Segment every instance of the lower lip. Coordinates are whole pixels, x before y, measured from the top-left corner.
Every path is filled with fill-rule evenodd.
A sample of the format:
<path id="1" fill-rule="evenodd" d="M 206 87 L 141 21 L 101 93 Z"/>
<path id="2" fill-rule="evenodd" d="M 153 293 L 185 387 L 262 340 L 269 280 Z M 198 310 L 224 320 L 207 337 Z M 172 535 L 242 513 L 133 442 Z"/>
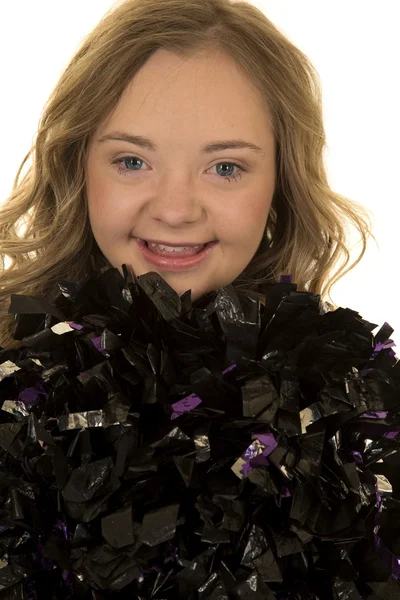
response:
<path id="1" fill-rule="evenodd" d="M 176 271 L 186 270 L 194 267 L 203 262 L 210 254 L 217 243 L 217 241 L 209 243 L 196 255 L 189 257 L 180 257 L 175 255 L 170 257 L 159 256 L 153 253 L 146 245 L 144 241 L 137 238 L 134 239 L 146 261 L 153 265 L 167 270 Z"/>

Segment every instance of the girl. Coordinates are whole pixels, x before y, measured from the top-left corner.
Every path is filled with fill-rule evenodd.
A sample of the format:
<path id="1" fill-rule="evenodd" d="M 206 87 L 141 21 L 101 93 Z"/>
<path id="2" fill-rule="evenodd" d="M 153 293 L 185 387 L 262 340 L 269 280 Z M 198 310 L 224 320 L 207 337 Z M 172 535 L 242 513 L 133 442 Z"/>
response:
<path id="1" fill-rule="evenodd" d="M 12 192 L 0 212 L 0 254 L 4 265 L 0 277 L 0 346 L 18 348 L 20 342 L 13 340 L 14 318 L 8 312 L 11 294 L 44 295 L 56 293 L 57 283 L 62 277 L 79 282 L 91 275 L 93 257 L 97 266 L 129 264 L 136 276 L 152 270 L 159 272 L 179 294 L 191 288 L 193 300 L 230 282 L 239 290 L 263 292 L 283 274 L 291 274 L 300 291 L 305 290 L 327 297 L 333 284 L 361 260 L 371 228 L 366 210 L 330 189 L 322 157 L 326 143 L 318 77 L 308 59 L 258 9 L 248 3 L 225 0 L 130 0 L 111 10 L 90 33 L 62 75 L 44 110 L 34 145 L 19 168 Z M 356 261 L 346 269 L 350 258 L 345 235 L 346 220 L 355 226 L 361 234 L 362 250 Z M 33 163 L 21 179 L 21 172 L 30 155 Z"/>
<path id="2" fill-rule="evenodd" d="M 0 546 L 0 585 L 9 598 L 80 598 L 309 600 L 400 598 L 398 512 L 396 465 L 385 459 L 398 450 L 400 372 L 387 339 L 393 330 L 385 323 L 372 344 L 372 325 L 350 309 L 320 310 L 319 304 L 335 282 L 362 259 L 371 230 L 366 210 L 329 189 L 323 162 L 325 139 L 318 77 L 307 58 L 252 4 L 229 0 L 126 0 L 107 14 L 82 45 L 63 74 L 44 111 L 35 145 L 20 167 L 12 193 L 0 214 L 0 250 L 4 265 L 0 278 Z M 361 233 L 362 252 L 350 268 L 345 229 L 347 220 Z M 120 287 L 125 264 L 137 278 L 124 296 Z M 188 289 L 194 303 L 217 289 L 212 305 L 191 310 Z M 21 170 L 31 153 L 34 162 L 20 182 Z M 280 298 L 291 286 L 284 276 L 291 276 L 298 290 Z M 46 327 L 36 330 L 38 313 Z M 52 306 L 39 298 L 57 298 Z M 253 293 L 265 300 L 262 310 Z"/>

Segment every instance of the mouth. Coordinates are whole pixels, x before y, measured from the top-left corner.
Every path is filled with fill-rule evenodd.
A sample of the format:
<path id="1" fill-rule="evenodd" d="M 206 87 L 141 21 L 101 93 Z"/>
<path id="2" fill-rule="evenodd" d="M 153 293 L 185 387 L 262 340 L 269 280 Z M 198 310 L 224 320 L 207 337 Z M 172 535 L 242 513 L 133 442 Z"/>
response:
<path id="1" fill-rule="evenodd" d="M 210 242 L 195 244 L 176 243 L 173 245 L 137 238 L 133 238 L 135 241 L 143 257 L 149 263 L 165 270 L 186 270 L 194 267 L 203 262 L 210 254 L 218 242 L 214 240 Z"/>

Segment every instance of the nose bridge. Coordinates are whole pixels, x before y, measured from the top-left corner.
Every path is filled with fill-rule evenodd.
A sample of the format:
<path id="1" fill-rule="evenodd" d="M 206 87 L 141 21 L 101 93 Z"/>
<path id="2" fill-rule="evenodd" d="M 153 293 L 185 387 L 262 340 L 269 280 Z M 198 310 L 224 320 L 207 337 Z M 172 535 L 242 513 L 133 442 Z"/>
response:
<path id="1" fill-rule="evenodd" d="M 156 191 L 150 200 L 149 207 L 150 216 L 155 219 L 163 221 L 173 226 L 183 223 L 195 222 L 201 219 L 203 208 L 195 191 L 190 175 L 182 170 L 166 173 L 161 179 Z"/>

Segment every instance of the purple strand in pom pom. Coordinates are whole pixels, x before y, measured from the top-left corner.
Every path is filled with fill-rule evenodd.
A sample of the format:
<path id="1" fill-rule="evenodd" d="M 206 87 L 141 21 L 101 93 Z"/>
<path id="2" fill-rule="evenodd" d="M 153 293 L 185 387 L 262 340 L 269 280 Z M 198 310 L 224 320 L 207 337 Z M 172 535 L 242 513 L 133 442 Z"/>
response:
<path id="1" fill-rule="evenodd" d="M 270 463 L 267 458 L 277 446 L 277 442 L 272 433 L 267 433 L 265 434 L 255 434 L 254 437 L 256 438 L 252 444 L 247 448 L 242 457 L 245 462 L 242 468 L 243 475 L 247 477 L 250 470 L 255 467 L 267 467 Z"/>
<path id="2" fill-rule="evenodd" d="M 66 525 L 63 521 L 59 520 L 58 520 L 56 525 L 56 529 L 58 529 L 62 531 L 64 535 L 64 537 L 68 542 L 68 533 Z M 62 576 L 65 582 L 66 581 L 67 581 L 69 577 L 69 575 L 68 571 L 64 570 L 62 572 Z"/>
<path id="3" fill-rule="evenodd" d="M 256 433 L 258 434 L 254 434 L 254 438 L 255 437 L 265 446 L 265 450 L 262 453 L 266 456 L 271 453 L 277 447 L 278 443 L 273 434 L 272 433 L 260 434 Z"/>
<path id="4" fill-rule="evenodd" d="M 377 412 L 372 411 L 368 411 L 363 414 L 362 417 L 366 418 L 377 419 L 385 419 L 388 413 L 388 411 L 375 411 Z"/>
<path id="5" fill-rule="evenodd" d="M 280 283 L 292 283 L 292 275 L 282 275 L 280 278 Z"/>
<path id="6" fill-rule="evenodd" d="M 399 432 L 399 430 L 395 431 L 393 431 L 386 433 L 385 433 L 383 437 L 387 439 L 394 439 L 398 436 Z"/>
<path id="7" fill-rule="evenodd" d="M 48 395 L 44 389 L 43 385 L 40 383 L 33 387 L 26 388 L 21 391 L 18 397 L 18 400 L 24 403 L 26 406 L 31 407 L 37 403 L 37 397 L 42 393 L 47 399 Z"/>
<path id="8" fill-rule="evenodd" d="M 376 357 L 379 352 L 383 349 L 387 349 L 395 347 L 396 345 L 392 340 L 391 343 L 385 343 L 379 342 L 375 345 L 374 350 L 372 354 L 372 357 Z M 388 325 L 386 322 L 385 325 Z"/>
<path id="9" fill-rule="evenodd" d="M 236 368 L 236 366 L 238 365 L 234 364 L 232 365 L 223 371 L 222 374 L 224 375 L 231 371 L 235 368 Z"/>
<path id="10" fill-rule="evenodd" d="M 101 343 L 101 336 L 94 338 L 91 340 L 93 344 L 96 348 L 98 350 L 101 352 L 103 349 Z"/>
<path id="11" fill-rule="evenodd" d="M 193 393 L 188 396 L 171 405 L 174 411 L 171 416 L 171 420 L 176 419 L 184 413 L 192 410 L 202 403 L 202 400 L 195 394 Z M 235 369 L 237 365 L 233 364 L 222 372 L 223 376 L 224 375 Z"/>
<path id="12" fill-rule="evenodd" d="M 192 410 L 202 403 L 202 400 L 195 394 L 193 393 L 188 396 L 171 405 L 174 411 L 171 416 L 171 420 L 179 417 L 184 413 Z"/>

